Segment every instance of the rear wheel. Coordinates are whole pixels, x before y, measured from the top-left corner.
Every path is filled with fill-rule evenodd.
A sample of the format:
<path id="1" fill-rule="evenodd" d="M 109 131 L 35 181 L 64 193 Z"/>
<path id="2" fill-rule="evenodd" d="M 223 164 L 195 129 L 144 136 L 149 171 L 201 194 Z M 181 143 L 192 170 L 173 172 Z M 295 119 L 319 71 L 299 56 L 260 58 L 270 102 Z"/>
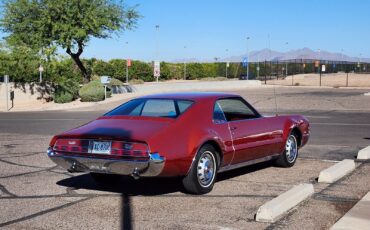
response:
<path id="1" fill-rule="evenodd" d="M 278 166 L 285 167 L 292 167 L 295 163 L 298 156 L 298 147 L 297 136 L 295 133 L 291 133 L 287 139 L 284 152 L 282 153 L 276 161 L 276 163 Z"/>
<path id="2" fill-rule="evenodd" d="M 200 148 L 190 170 L 190 171 L 186 177 L 184 177 L 182 182 L 185 189 L 188 193 L 195 194 L 204 194 L 210 192 L 213 188 L 218 168 L 218 154 L 214 147 L 210 144 L 206 144 Z"/>

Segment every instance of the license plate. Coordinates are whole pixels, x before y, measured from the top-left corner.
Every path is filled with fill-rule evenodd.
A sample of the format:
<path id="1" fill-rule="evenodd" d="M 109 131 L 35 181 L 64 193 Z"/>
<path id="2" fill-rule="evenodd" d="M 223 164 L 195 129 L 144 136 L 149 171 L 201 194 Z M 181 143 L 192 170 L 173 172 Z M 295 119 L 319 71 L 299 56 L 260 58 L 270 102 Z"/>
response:
<path id="1" fill-rule="evenodd" d="M 91 153 L 98 154 L 110 154 L 111 148 L 111 142 L 109 141 L 93 141 Z"/>

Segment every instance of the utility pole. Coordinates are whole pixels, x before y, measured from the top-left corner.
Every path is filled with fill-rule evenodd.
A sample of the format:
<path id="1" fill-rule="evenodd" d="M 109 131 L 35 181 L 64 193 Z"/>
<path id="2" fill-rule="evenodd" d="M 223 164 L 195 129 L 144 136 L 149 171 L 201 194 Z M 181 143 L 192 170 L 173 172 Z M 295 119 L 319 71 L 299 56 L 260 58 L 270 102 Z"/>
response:
<path id="1" fill-rule="evenodd" d="M 156 30 L 156 58 L 159 63 L 159 40 L 158 42 L 159 38 L 159 25 L 157 25 L 155 26 Z M 157 83 L 159 81 L 159 77 L 157 75 L 156 80 Z"/>
<path id="2" fill-rule="evenodd" d="M 186 80 L 186 58 L 185 60 L 186 56 L 185 54 L 184 63 L 184 80 Z M 186 51 L 186 48 L 188 47 L 184 46 L 184 50 Z"/>
<path id="3" fill-rule="evenodd" d="M 245 38 L 247 39 L 246 45 L 247 51 L 247 80 L 249 80 L 249 63 L 250 59 L 249 61 L 249 55 L 248 42 L 250 38 L 250 37 Z"/>
<path id="4" fill-rule="evenodd" d="M 286 59 L 286 76 L 285 77 L 289 76 L 288 75 L 288 62 Z M 290 43 L 287 42 L 285 43 L 288 48 L 288 44 Z"/>
<path id="5" fill-rule="evenodd" d="M 226 80 L 228 77 L 228 69 L 229 65 L 228 61 L 225 60 L 225 74 Z M 228 55 L 228 49 L 226 49 L 226 59 Z"/>

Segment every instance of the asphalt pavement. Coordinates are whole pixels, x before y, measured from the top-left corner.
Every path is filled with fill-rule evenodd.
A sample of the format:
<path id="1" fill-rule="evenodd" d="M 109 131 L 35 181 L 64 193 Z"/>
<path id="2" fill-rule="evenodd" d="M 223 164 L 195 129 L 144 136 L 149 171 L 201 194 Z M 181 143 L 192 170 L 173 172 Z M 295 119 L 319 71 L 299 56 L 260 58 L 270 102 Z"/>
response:
<path id="1" fill-rule="evenodd" d="M 220 174 L 212 192 L 202 196 L 193 196 L 184 194 L 178 179 L 147 179 L 135 181 L 127 178 L 118 178 L 114 184 L 102 185 L 95 183 L 88 173 L 71 174 L 57 167 L 46 156 L 46 149 L 52 135 L 88 122 L 105 113 L 112 105 L 97 110 L 83 111 L 16 112 L 0 113 L 0 228 L 13 229 L 65 229 L 76 228 L 91 229 L 266 229 L 278 228 L 291 229 L 303 228 L 308 229 L 327 229 L 349 210 L 362 196 L 370 190 L 370 184 L 365 182 L 370 172 L 370 162 L 357 162 L 357 169 L 347 177 L 331 185 L 317 183 L 317 177 L 320 171 L 343 159 L 355 159 L 358 150 L 370 144 L 370 116 L 367 110 L 308 109 L 280 109 L 279 114 L 303 114 L 311 121 L 311 138 L 307 146 L 301 149 L 297 163 L 294 167 L 287 169 L 275 167 L 268 162 Z M 272 224 L 254 222 L 254 216 L 259 206 L 299 183 L 313 183 L 315 187 L 315 195 L 307 201 L 300 205 L 276 223 Z M 267 114 L 272 111 L 262 106 L 260 110 Z M 359 95 L 357 90 L 345 92 Z M 340 92 L 339 97 L 344 93 Z"/>

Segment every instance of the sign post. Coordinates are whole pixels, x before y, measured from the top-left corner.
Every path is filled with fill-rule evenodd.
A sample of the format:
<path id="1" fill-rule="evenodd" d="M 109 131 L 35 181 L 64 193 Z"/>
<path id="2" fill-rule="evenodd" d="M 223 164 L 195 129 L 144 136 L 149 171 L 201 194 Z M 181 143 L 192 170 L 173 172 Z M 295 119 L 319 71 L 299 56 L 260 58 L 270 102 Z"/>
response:
<path id="1" fill-rule="evenodd" d="M 226 78 L 228 78 L 228 74 L 229 62 L 227 60 L 226 65 Z"/>
<path id="2" fill-rule="evenodd" d="M 8 106 L 9 100 L 8 88 L 9 76 L 7 75 L 4 76 L 5 90 L 6 106 L 6 111 L 8 111 L 9 105 Z"/>
<path id="3" fill-rule="evenodd" d="M 158 61 L 154 61 L 154 77 L 156 77 L 156 78 L 157 83 L 160 76 L 160 62 Z"/>
<path id="4" fill-rule="evenodd" d="M 106 91 L 107 87 L 107 84 L 109 84 L 111 80 L 111 77 L 107 76 L 101 76 L 101 82 L 104 86 L 105 93 L 104 96 L 104 101 L 107 97 Z"/>
<path id="5" fill-rule="evenodd" d="M 249 80 L 249 68 L 248 61 L 248 57 L 244 57 L 243 60 L 242 64 L 244 68 L 245 66 L 247 69 L 247 80 Z"/>
<path id="6" fill-rule="evenodd" d="M 128 78 L 128 68 L 131 67 L 131 63 L 132 65 L 131 60 L 132 59 L 127 59 L 126 64 L 126 83 L 128 84 L 129 83 Z"/>
<path id="7" fill-rule="evenodd" d="M 39 81 L 41 84 L 42 80 L 42 73 L 44 70 L 43 66 L 41 64 L 38 69 L 40 74 Z"/>

